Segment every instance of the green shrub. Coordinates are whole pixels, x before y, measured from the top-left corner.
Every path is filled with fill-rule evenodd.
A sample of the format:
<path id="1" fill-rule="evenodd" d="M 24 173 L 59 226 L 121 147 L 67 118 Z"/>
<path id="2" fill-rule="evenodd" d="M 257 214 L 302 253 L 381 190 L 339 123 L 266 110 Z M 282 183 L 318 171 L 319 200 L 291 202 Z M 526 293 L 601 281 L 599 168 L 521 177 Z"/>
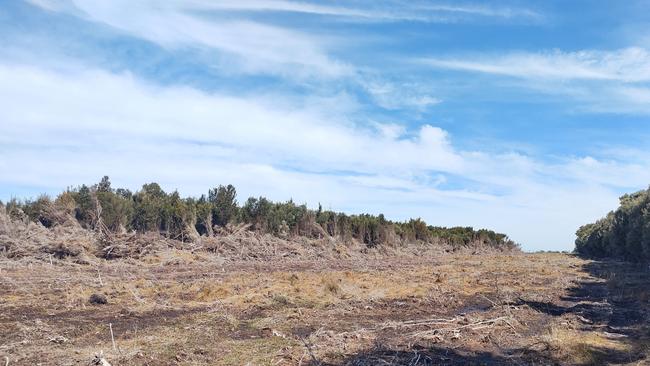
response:
<path id="1" fill-rule="evenodd" d="M 605 217 L 593 223 L 582 226 L 576 231 L 575 252 L 583 256 L 599 258 L 617 258 L 632 261 L 650 261 L 650 189 L 631 194 L 627 194 L 620 197 L 620 206 Z"/>
<path id="2" fill-rule="evenodd" d="M 236 188 L 231 185 L 220 185 L 198 199 L 181 197 L 177 190 L 168 195 L 157 183 L 144 184 L 140 190 L 134 193 L 126 189 L 112 187 L 109 177 L 104 176 L 99 183 L 89 187 L 85 185 L 70 189 L 58 196 L 54 203 L 56 210 L 73 215 L 83 227 L 94 229 L 100 217 L 108 230 L 117 231 L 125 229 L 141 232 L 158 232 L 171 238 L 186 241 L 194 235 L 213 235 L 213 227 L 238 222 L 249 224 L 251 229 L 280 236 L 303 236 L 317 238 L 329 236 L 345 241 L 356 240 L 370 247 L 386 244 L 417 242 L 432 244 L 443 243 L 455 246 L 484 245 L 506 249 L 518 247 L 505 235 L 484 229 L 476 230 L 470 227 L 459 227 L 449 228 L 429 226 L 420 218 L 399 222 L 387 220 L 382 214 L 376 215 L 365 214 L 351 215 L 322 209 L 320 203 L 317 210 L 310 209 L 304 204 L 298 205 L 291 200 L 284 202 L 273 202 L 264 197 L 249 197 L 240 208 L 237 202 Z M 23 203 L 13 200 L 6 204 L 7 212 L 18 218 L 23 211 L 31 220 L 41 222 L 48 227 L 48 216 L 42 214 L 53 206 L 48 196 L 41 196 L 36 200 Z M 591 243 L 600 240 L 602 228 L 589 226 L 582 229 L 580 237 L 588 238 L 590 247 L 598 246 Z M 630 241 L 647 236 L 646 229 L 629 232 Z M 586 244 L 579 242 L 576 247 L 584 248 Z M 628 250 L 637 250 L 636 247 L 629 246 Z M 639 197 L 626 199 L 635 201 Z"/>

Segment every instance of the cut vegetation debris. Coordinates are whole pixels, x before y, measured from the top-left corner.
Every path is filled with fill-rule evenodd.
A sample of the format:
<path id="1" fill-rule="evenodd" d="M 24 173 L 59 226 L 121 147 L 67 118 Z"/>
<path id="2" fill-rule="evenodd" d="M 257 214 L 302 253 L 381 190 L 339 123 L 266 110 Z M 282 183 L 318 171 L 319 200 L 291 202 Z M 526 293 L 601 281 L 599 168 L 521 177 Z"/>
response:
<path id="1" fill-rule="evenodd" d="M 109 260 L 97 258 L 93 264 L 80 264 L 66 260 L 40 260 L 29 257 L 0 259 L 0 356 L 8 356 L 12 365 L 52 364 L 61 365 L 85 364 L 140 365 L 244 365 L 438 365 L 545 365 L 644 364 L 649 344 L 648 309 L 648 270 L 636 266 L 588 261 L 567 254 L 441 254 L 434 256 L 371 256 L 348 259 L 271 258 L 264 261 L 235 258 L 225 261 L 218 253 L 168 249 L 139 260 L 124 258 Z M 106 304 L 92 306 L 88 301 L 99 293 L 107 298 Z"/>
<path id="2" fill-rule="evenodd" d="M 167 193 L 156 183 L 144 184 L 142 189 L 134 193 L 125 188 L 112 189 L 109 177 L 105 177 L 97 184 L 69 189 L 53 199 L 45 195 L 23 202 L 13 199 L 5 205 L 0 204 L 0 234 L 3 238 L 2 248 L 8 257 L 37 256 L 71 257 L 81 262 L 89 260 L 90 255 L 105 259 L 128 258 L 139 259 L 153 252 L 170 248 L 197 251 L 212 251 L 227 257 L 251 258 L 288 257 L 349 257 L 356 253 L 391 254 L 398 252 L 420 253 L 424 251 L 516 251 L 520 248 L 504 234 L 485 229 L 476 230 L 470 227 L 445 228 L 428 225 L 420 219 L 398 222 L 390 221 L 382 215 L 349 215 L 321 209 L 313 210 L 293 202 L 273 202 L 263 197 L 249 198 L 240 206 L 236 199 L 236 189 L 231 185 L 210 189 L 207 196 L 182 198 L 177 192 Z"/>
<path id="3" fill-rule="evenodd" d="M 234 203 L 234 189 L 219 187 L 204 201 L 210 227 L 201 226 L 198 214 L 175 222 L 174 212 L 190 202 L 146 186 L 134 195 L 111 189 L 107 180 L 99 185 L 66 192 L 52 202 L 45 198 L 26 203 L 9 203 L 0 210 L 0 355 L 11 365 L 334 365 L 545 365 L 644 364 L 650 346 L 649 325 L 650 273 L 645 265 L 584 260 L 570 254 L 525 254 L 500 234 L 468 228 L 444 229 L 425 225 L 420 219 L 398 224 L 375 216 L 348 216 L 309 210 L 291 203 L 259 205 L 260 199 L 240 207 Z M 277 217 L 289 217 L 285 207 L 303 214 L 273 230 Z M 127 216 L 109 216 L 121 203 L 130 202 Z M 140 216 L 141 210 L 158 214 Z"/>

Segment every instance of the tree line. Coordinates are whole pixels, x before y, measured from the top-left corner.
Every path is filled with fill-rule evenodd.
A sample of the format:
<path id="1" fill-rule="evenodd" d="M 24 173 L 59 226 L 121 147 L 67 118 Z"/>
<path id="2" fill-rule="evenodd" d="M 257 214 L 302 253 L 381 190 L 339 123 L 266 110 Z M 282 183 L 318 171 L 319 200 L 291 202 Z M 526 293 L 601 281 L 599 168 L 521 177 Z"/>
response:
<path id="1" fill-rule="evenodd" d="M 507 235 L 484 229 L 476 230 L 471 227 L 459 227 L 447 228 L 428 225 L 419 218 L 401 222 L 388 220 L 382 215 L 359 214 L 353 215 L 321 209 L 310 209 L 304 204 L 297 204 L 290 200 L 286 202 L 275 202 L 263 197 L 251 197 L 239 205 L 235 188 L 231 185 L 219 185 L 198 198 L 192 197 L 181 197 L 177 191 L 167 193 L 156 183 L 145 184 L 136 192 L 121 188 L 112 188 L 109 177 L 103 177 L 99 183 L 69 188 L 53 199 L 45 194 L 36 199 L 21 201 L 13 199 L 6 204 L 6 211 L 15 219 L 28 219 L 48 227 L 57 225 L 72 217 L 83 227 L 92 230 L 103 229 L 113 233 L 128 232 L 157 232 L 172 239 L 183 241 L 194 241 L 197 237 L 218 235 L 221 229 L 244 224 L 248 229 L 281 237 L 302 236 L 314 238 L 333 237 L 344 241 L 357 240 L 370 247 L 386 244 L 417 242 L 458 246 L 483 245 L 501 249 L 519 248 Z"/>
<path id="2" fill-rule="evenodd" d="M 610 212 L 603 218 L 593 223 L 582 226 L 576 231 L 575 252 L 584 256 L 596 258 L 616 258 L 631 261 L 650 261 L 650 188 L 635 193 L 623 195 L 620 199 L 620 206 L 614 211 Z"/>

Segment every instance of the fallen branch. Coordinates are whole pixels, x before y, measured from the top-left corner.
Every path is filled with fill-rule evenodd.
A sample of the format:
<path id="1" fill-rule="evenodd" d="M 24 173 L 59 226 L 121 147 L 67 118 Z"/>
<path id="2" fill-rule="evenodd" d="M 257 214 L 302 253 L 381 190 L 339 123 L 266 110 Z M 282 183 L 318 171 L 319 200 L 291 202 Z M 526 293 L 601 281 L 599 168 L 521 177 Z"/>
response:
<path id="1" fill-rule="evenodd" d="M 371 330 L 380 330 L 393 328 L 404 327 L 421 326 L 443 324 L 447 324 L 455 322 L 460 318 L 456 317 L 451 319 L 438 318 L 430 319 L 412 320 L 400 322 L 391 322 L 385 323 L 379 327 Z"/>
<path id="2" fill-rule="evenodd" d="M 135 293 L 135 291 L 129 287 L 128 289 L 134 297 L 139 303 L 144 303 L 145 301 Z"/>
<path id="3" fill-rule="evenodd" d="M 494 307 L 498 307 L 498 304 L 497 303 L 486 296 L 482 294 L 479 294 L 479 296 L 483 297 L 485 299 L 490 302 L 493 306 Z"/>
<path id="4" fill-rule="evenodd" d="M 320 366 L 321 364 L 321 363 L 316 357 L 313 353 L 313 352 L 310 346 L 307 342 L 302 336 L 300 339 L 306 348 L 310 356 L 315 364 Z"/>
<path id="5" fill-rule="evenodd" d="M 116 342 L 115 344 L 114 336 L 112 328 L 112 323 L 109 323 L 109 327 L 111 336 L 112 344 L 114 351 L 117 351 Z"/>
<path id="6" fill-rule="evenodd" d="M 490 327 L 498 322 L 502 321 L 506 322 L 509 317 L 503 316 L 505 317 L 500 317 L 476 322 L 456 327 L 434 329 L 415 333 L 411 336 L 420 336 L 440 332 L 457 332 L 463 329 L 469 328 L 472 330 L 478 330 Z"/>

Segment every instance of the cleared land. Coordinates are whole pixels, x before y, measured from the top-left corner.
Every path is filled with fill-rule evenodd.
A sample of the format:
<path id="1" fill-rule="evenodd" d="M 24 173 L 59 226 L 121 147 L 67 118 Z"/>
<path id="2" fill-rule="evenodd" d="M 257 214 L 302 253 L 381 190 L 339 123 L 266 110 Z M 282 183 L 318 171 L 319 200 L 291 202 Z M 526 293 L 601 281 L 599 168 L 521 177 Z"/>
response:
<path id="1" fill-rule="evenodd" d="M 649 344 L 648 309 L 650 274 L 647 269 L 620 263 L 593 262 L 562 254 L 516 254 L 464 255 L 447 254 L 421 259 L 412 256 L 369 259 L 230 261 L 211 253 L 172 249 L 139 260 L 123 259 L 81 265 L 64 260 L 0 259 L 0 357 L 7 358 L 9 365 L 88 365 L 99 351 L 113 365 L 374 365 L 389 364 L 418 365 L 459 364 L 645 364 Z M 89 300 L 94 293 L 105 296 L 107 304 L 92 304 Z"/>

